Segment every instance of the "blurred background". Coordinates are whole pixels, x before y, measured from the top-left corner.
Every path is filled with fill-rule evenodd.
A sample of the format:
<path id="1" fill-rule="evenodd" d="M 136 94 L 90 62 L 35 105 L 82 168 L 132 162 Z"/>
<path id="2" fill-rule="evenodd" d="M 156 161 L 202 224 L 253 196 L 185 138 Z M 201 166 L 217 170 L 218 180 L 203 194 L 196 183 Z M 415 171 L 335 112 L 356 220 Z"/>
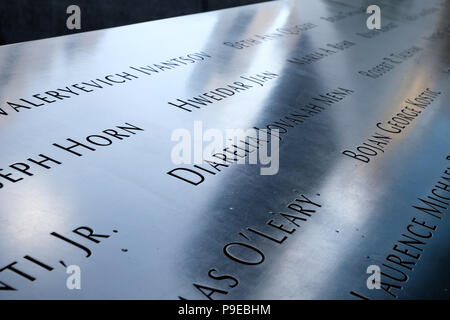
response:
<path id="1" fill-rule="evenodd" d="M 8 44 L 76 33 L 160 19 L 227 8 L 261 2 L 269 0 L 0 0 L 0 45 Z M 65 12 L 70 5 L 78 5 L 81 10 L 81 30 L 69 30 L 66 25 L 67 18 L 71 15 Z"/>

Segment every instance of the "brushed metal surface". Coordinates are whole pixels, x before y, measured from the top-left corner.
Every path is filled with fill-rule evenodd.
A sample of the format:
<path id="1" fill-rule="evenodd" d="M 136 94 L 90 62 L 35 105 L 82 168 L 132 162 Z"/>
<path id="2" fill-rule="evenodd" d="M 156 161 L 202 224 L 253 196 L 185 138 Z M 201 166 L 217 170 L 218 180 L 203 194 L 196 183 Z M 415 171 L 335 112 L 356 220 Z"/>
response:
<path id="1" fill-rule="evenodd" d="M 0 47 L 0 174 L 0 267 L 0 299 L 35 298 L 96 298 L 207 299 L 204 292 L 214 299 L 358 299 L 352 292 L 376 299 L 448 298 L 450 224 L 445 199 L 431 200 L 440 213 L 413 208 L 426 205 L 418 199 L 427 199 L 438 182 L 448 182 L 445 170 L 450 167 L 449 56 L 449 7 L 446 1 L 304 1 L 274 2 Z M 179 166 L 171 163 L 172 131 L 178 128 L 192 129 L 195 120 L 201 120 L 205 128 L 265 128 L 311 102 L 324 108 L 303 122 L 288 125 L 280 143 L 280 169 L 276 176 L 260 176 L 259 165 L 232 165 L 213 176 L 205 173 L 205 181 L 195 186 L 166 174 Z M 367 163 L 342 154 L 346 150 L 355 150 L 378 132 L 377 123 L 389 121 L 406 106 L 422 111 L 389 140 Z M 167 103 L 187 99 L 268 70 L 279 76 L 238 94 L 188 112 Z M 79 147 L 80 157 L 52 144 L 69 145 L 67 137 L 85 143 L 89 135 L 103 135 L 104 129 L 114 129 L 128 123 L 143 129 L 121 140 L 111 137 L 111 146 L 90 146 L 94 151 Z M 382 274 L 384 289 L 366 289 L 367 266 L 379 265 L 383 273 L 401 277 L 383 264 L 399 268 L 409 279 L 398 282 Z M 194 55 L 195 59 L 148 75 L 129 67 L 143 67 L 201 52 L 211 57 Z M 368 35 L 365 8 L 371 4 L 380 5 L 384 30 Z M 429 236 L 415 249 L 399 243 L 409 226 L 418 233 Z M 68 290 L 66 266 L 77 265 L 81 268 L 81 290 Z M 124 71 L 137 76 L 122 83 L 102 84 L 103 88 L 79 84 L 112 75 L 117 82 Z M 340 101 L 327 104 L 313 99 L 339 88 L 350 90 Z M 395 59 L 378 79 L 362 75 L 387 59 Z M 294 204 L 301 204 L 311 215 L 291 223 L 279 213 L 299 214 Z M 71 231 L 80 227 L 92 228 L 94 233 L 110 236 L 88 239 Z M 322 48 L 334 51 L 304 65 L 297 62 Z M 71 98 L 54 98 L 45 93 L 75 85 L 91 91 L 68 87 L 78 94 L 58 92 Z M 50 170 L 29 161 L 28 157 L 39 161 L 41 153 L 62 163 L 47 162 Z M 427 97 L 424 109 L 404 102 L 421 96 Z M 28 164 L 32 176 L 9 167 L 18 162 Z M 385 259 L 393 254 L 407 262 L 401 266 Z M 344 42 L 354 44 L 342 50 L 326 45 Z M 72 240 L 92 251 L 88 258 L 87 251 L 61 238 Z M 266 225 L 272 220 L 292 233 Z M 248 228 L 270 235 L 281 243 L 259 235 Z M 398 250 L 408 249 L 413 258 L 392 249 L 396 244 Z M 247 40 L 234 47 L 224 44 Z M 306 198 L 321 206 L 300 202 Z M 267 39 L 251 43 L 260 35 Z"/>

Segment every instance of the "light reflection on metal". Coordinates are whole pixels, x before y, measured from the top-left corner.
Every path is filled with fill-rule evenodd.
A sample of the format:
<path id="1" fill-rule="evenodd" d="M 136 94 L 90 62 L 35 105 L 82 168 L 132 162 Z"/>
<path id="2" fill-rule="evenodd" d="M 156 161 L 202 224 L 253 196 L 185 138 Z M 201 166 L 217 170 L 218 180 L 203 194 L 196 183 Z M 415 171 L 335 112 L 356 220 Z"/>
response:
<path id="1" fill-rule="evenodd" d="M 357 34 L 367 32 L 365 13 L 356 11 L 373 2 L 343 1 L 292 1 L 267 3 L 50 39 L 0 47 L 0 108 L 9 114 L 0 116 L 1 174 L 13 172 L 9 165 L 45 154 L 62 162 L 49 169 L 31 166 L 33 176 L 13 174 L 24 179 L 13 183 L 2 176 L 0 194 L 0 268 L 14 262 L 37 279 L 32 282 L 8 270 L 0 271 L 0 281 L 18 290 L 0 290 L 0 299 L 31 298 L 207 298 L 194 284 L 216 289 L 213 299 L 297 299 L 356 298 L 350 291 L 378 299 L 394 298 L 384 290 L 367 290 L 367 265 L 382 265 L 413 218 L 421 215 L 413 206 L 426 197 L 449 165 L 449 84 L 448 35 L 432 40 L 423 38 L 447 26 L 448 8 L 436 1 L 380 2 L 383 24 L 393 22 L 398 26 L 367 39 Z M 284 125 L 288 132 L 282 135 L 279 174 L 262 177 L 256 165 L 233 165 L 194 186 L 166 174 L 176 167 L 170 160 L 172 130 L 192 127 L 195 120 L 202 120 L 205 128 L 261 128 L 280 121 L 312 101 L 324 109 L 302 123 Z M 409 281 L 400 283 L 402 290 L 391 290 L 400 298 L 448 298 L 449 220 L 445 215 L 440 220 L 426 222 L 438 225 L 411 271 L 405 268 Z M 407 127 L 367 163 L 342 155 L 343 150 L 354 150 L 377 131 L 376 123 L 391 120 L 405 105 L 405 100 L 417 97 L 428 88 L 440 93 Z M 250 90 L 188 112 L 172 106 L 167 102 L 190 98 L 266 70 L 280 76 Z M 52 103 L 15 111 L 6 104 L 58 89 L 124 72 L 138 75 L 122 84 L 107 85 Z M 55 148 L 52 143 L 67 144 L 67 138 L 80 140 L 127 123 L 141 127 L 145 131 L 93 151 L 84 150 L 82 158 Z M 283 227 L 297 230 L 290 233 L 267 227 L 267 220 L 281 222 L 279 214 L 303 195 L 320 204 L 314 214 L 298 227 L 285 219 Z M 264 261 L 256 265 L 239 263 L 223 254 L 228 243 L 247 243 L 264 253 Z M 149 75 L 129 68 L 149 65 L 201 51 L 212 57 Z M 286 35 L 240 49 L 223 45 L 306 23 L 317 25 L 296 35 Z M 357 73 L 374 67 L 386 57 L 415 46 L 423 48 L 375 79 Z M 65 288 L 66 275 L 62 263 L 79 265 L 83 273 L 82 290 L 75 292 Z M 346 40 L 354 45 L 305 64 L 288 62 Z M 339 88 L 349 89 L 343 100 L 326 105 L 313 99 Z M 81 227 L 93 228 L 96 234 L 109 235 L 97 243 L 72 232 Z M 22 259 L 27 254 L 53 267 L 52 272 Z M 92 253 L 60 239 L 52 233 L 77 241 Z M 287 238 L 281 244 L 249 230 L 266 232 L 276 239 Z M 245 252 L 247 261 L 258 259 L 258 254 Z M 341 16 L 333 23 L 323 18 Z"/>

